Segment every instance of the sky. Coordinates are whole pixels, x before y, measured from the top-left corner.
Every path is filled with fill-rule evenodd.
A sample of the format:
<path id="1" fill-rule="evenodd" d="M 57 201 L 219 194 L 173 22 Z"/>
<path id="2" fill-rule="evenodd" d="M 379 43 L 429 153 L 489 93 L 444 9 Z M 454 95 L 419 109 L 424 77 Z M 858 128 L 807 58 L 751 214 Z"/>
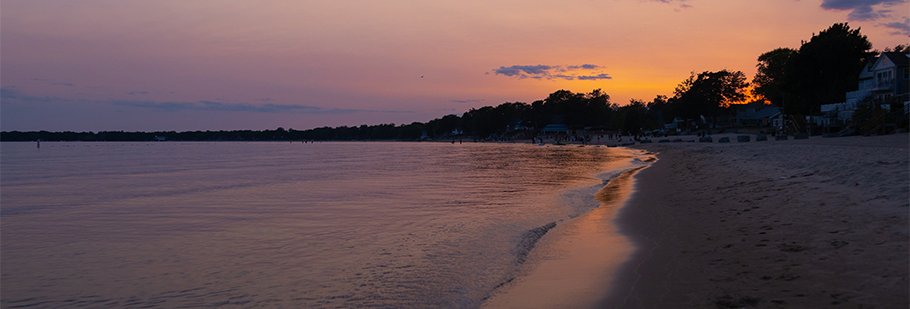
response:
<path id="1" fill-rule="evenodd" d="M 671 95 L 676 85 L 694 71 L 741 70 L 750 78 L 754 75 L 757 56 L 778 47 L 798 48 L 801 42 L 837 22 L 848 22 L 868 36 L 876 50 L 910 42 L 910 5 L 907 0 L 647 0 L 474 1 L 470 0 L 400 1 L 349 0 L 311 1 L 158 0 L 150 1 L 94 0 L 5 0 L 0 3 L 0 129 L 65 131 L 140 130 L 308 129 L 314 127 L 423 121 L 501 102 L 533 102 L 561 88 L 582 93 L 601 88 L 620 106 L 632 99 L 650 100 L 656 95 Z"/>

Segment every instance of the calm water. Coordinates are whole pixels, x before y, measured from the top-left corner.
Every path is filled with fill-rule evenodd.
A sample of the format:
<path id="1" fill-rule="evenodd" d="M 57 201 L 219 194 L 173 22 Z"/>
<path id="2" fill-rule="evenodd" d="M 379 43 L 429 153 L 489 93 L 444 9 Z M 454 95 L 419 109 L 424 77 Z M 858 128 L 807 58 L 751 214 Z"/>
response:
<path id="1" fill-rule="evenodd" d="M 533 230 L 577 215 L 598 206 L 592 195 L 613 171 L 628 167 L 635 153 L 630 150 L 599 147 L 426 143 L 45 143 L 38 150 L 33 143 L 3 143 L 0 147 L 0 214 L 2 221 L 0 304 L 4 308 L 77 306 L 106 307 L 206 307 L 210 306 L 275 307 L 477 307 L 498 285 L 514 276 L 522 259 L 535 241 Z"/>

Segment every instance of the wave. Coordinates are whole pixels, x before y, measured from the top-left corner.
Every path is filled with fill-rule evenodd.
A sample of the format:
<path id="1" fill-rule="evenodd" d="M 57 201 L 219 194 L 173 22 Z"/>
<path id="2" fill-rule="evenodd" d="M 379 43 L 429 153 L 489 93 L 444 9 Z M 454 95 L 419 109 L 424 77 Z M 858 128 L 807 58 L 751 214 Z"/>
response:
<path id="1" fill-rule="evenodd" d="M 525 231 L 518 239 L 513 251 L 515 256 L 515 267 L 521 267 L 527 260 L 539 241 L 551 230 L 557 226 L 557 222 L 563 222 L 577 217 L 591 210 L 600 206 L 604 199 L 598 195 L 609 189 L 611 182 L 619 178 L 630 176 L 636 172 L 651 165 L 657 161 L 657 154 L 645 151 L 637 151 L 623 166 L 599 173 L 595 177 L 601 180 L 600 184 L 567 190 L 562 195 L 562 203 L 571 210 L 567 217 Z M 484 297 L 484 301 L 490 298 L 496 291 L 514 281 L 517 277 L 517 273 L 509 276 Z"/>
<path id="2" fill-rule="evenodd" d="M 515 248 L 516 264 L 522 264 L 526 261 L 527 257 L 536 244 L 546 233 L 557 225 L 555 221 L 529 230 L 522 234 Z"/>

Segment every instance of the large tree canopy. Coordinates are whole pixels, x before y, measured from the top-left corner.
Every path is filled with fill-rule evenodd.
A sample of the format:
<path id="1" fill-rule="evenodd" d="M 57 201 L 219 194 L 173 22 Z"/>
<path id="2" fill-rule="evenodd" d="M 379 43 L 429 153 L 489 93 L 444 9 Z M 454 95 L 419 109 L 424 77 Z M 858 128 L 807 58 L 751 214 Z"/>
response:
<path id="1" fill-rule="evenodd" d="M 715 72 L 706 71 L 697 75 L 693 74 L 687 79 L 678 85 L 674 93 L 674 97 L 670 99 L 670 103 L 677 115 L 687 119 L 697 119 L 701 116 L 716 116 L 719 111 L 733 103 L 745 100 L 745 90 L 748 85 L 744 74 L 740 71 L 732 72 L 725 70 Z"/>
<path id="2" fill-rule="evenodd" d="M 784 108 L 787 113 L 792 114 L 805 115 L 817 113 L 821 104 L 841 102 L 845 101 L 845 93 L 856 89 L 859 74 L 867 58 L 871 56 L 871 44 L 865 35 L 861 34 L 859 28 L 853 29 L 846 23 L 836 23 L 827 29 L 812 37 L 808 42 L 804 42 L 795 56 L 788 62 L 787 71 Z"/>
<path id="3" fill-rule="evenodd" d="M 774 105 L 782 106 L 785 99 L 785 95 L 784 90 L 787 83 L 786 72 L 791 59 L 795 57 L 798 52 L 796 50 L 787 48 L 778 48 L 763 54 L 758 57 L 757 71 L 752 81 L 753 87 L 753 94 L 764 98 Z"/>

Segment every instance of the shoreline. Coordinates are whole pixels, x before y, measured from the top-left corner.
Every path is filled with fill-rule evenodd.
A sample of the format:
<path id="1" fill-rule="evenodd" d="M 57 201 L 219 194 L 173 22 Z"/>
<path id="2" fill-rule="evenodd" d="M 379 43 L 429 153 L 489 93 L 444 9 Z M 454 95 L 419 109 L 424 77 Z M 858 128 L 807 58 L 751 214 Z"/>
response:
<path id="1" fill-rule="evenodd" d="M 908 135 L 898 135 L 741 144 L 701 144 L 647 145 L 635 147 L 658 153 L 659 161 L 638 175 L 636 192 L 619 214 L 615 224 L 638 248 L 613 279 L 613 287 L 599 307 L 610 308 L 708 307 L 725 308 L 758 307 L 908 307 L 908 205 Z"/>
<path id="2" fill-rule="evenodd" d="M 634 193 L 635 178 L 639 172 L 648 168 L 651 164 L 632 163 L 629 167 L 618 169 L 622 171 L 606 181 L 591 197 L 598 201 L 600 206 L 569 220 L 562 220 L 543 237 L 528 257 L 528 261 L 514 278 L 493 291 L 482 304 L 481 308 L 592 308 L 604 300 L 604 291 L 619 268 L 632 254 L 634 247 L 627 237 L 619 233 L 613 223 L 619 210 L 626 206 L 628 200 Z M 646 157 L 654 154 L 640 153 L 639 158 L 648 163 L 654 161 Z"/>

